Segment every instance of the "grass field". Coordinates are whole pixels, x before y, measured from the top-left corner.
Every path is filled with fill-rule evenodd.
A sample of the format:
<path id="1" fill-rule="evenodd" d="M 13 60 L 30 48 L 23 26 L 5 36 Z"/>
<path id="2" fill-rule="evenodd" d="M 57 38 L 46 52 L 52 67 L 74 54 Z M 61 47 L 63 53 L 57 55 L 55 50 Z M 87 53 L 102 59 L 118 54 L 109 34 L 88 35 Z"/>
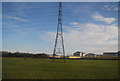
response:
<path id="1" fill-rule="evenodd" d="M 3 76 L 2 74 L 3 79 L 114 79 L 118 78 L 118 61 L 116 60 L 70 60 L 68 58 L 66 63 L 51 63 L 52 59 L 33 59 L 13 58 L 3 58 Z M 61 60 L 56 60 L 59 61 Z"/>

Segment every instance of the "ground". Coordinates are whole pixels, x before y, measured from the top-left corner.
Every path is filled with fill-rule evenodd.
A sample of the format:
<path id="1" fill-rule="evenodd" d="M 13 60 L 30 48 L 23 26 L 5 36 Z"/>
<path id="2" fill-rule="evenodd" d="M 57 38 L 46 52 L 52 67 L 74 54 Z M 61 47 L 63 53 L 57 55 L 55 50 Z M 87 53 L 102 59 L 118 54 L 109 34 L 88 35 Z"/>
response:
<path id="1" fill-rule="evenodd" d="M 52 59 L 36 59 L 26 58 L 28 59 L 20 58 L 3 58 L 3 71 L 2 75 L 3 79 L 117 79 L 118 77 L 118 60 L 72 60 L 68 59 L 67 58 L 66 63 L 62 63 L 62 60 L 55 60 L 58 62 L 54 63 L 53 64 Z"/>

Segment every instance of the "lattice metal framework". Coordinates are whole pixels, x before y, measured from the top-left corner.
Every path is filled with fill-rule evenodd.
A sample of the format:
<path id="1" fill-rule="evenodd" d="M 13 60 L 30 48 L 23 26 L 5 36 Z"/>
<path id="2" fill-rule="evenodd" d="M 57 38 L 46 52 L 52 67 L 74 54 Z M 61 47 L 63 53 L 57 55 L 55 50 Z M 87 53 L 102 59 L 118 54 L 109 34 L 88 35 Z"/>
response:
<path id="1" fill-rule="evenodd" d="M 53 54 L 53 61 L 54 63 L 56 56 L 57 58 L 57 55 L 61 57 L 63 60 L 64 58 L 64 63 L 65 61 L 65 54 L 64 43 L 63 36 L 62 23 L 62 2 L 59 2 L 59 6 L 58 17 L 58 21 L 57 32 L 56 36 L 54 49 Z"/>

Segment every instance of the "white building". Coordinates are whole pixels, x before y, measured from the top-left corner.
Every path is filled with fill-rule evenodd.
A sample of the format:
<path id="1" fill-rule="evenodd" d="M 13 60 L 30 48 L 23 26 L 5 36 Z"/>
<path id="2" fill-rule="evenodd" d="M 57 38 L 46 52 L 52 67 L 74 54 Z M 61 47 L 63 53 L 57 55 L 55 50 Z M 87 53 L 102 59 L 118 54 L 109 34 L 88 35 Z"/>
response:
<path id="1" fill-rule="evenodd" d="M 78 51 L 74 53 L 73 56 L 78 56 L 82 57 L 86 55 L 84 54 L 86 53 Z"/>

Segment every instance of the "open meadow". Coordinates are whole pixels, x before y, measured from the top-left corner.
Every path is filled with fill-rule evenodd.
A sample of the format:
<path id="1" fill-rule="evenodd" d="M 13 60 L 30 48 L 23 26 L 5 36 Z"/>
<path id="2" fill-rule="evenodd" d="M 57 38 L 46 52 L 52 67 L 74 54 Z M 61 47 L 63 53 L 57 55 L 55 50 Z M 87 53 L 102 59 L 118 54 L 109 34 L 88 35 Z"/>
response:
<path id="1" fill-rule="evenodd" d="M 60 61 L 56 63 L 52 63 L 52 59 L 37 59 L 25 58 L 27 59 L 21 58 L 3 58 L 3 70 L 2 75 L 3 79 L 117 79 L 118 77 L 118 60 L 82 60 L 72 60 L 68 59 L 67 58 L 66 63 L 60 63 L 61 59 L 60 59 L 56 61 Z"/>

